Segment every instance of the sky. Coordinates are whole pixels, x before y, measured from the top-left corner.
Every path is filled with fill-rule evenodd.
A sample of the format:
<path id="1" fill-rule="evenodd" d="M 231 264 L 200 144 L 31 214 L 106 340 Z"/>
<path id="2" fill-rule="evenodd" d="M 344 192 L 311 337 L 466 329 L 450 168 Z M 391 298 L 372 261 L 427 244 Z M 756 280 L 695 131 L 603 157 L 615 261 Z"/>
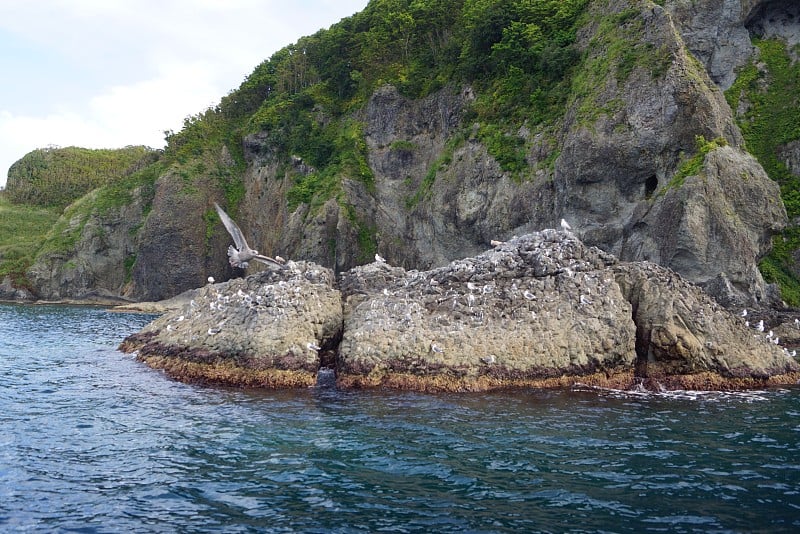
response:
<path id="1" fill-rule="evenodd" d="M 367 7 L 367 0 L 0 0 L 0 186 L 5 185 L 8 167 L 32 150 L 49 146 L 99 148 L 117 148 L 135 144 L 163 148 L 165 130 L 180 130 L 184 119 L 218 103 L 222 97 L 238 87 L 254 68 L 278 50 Z"/>

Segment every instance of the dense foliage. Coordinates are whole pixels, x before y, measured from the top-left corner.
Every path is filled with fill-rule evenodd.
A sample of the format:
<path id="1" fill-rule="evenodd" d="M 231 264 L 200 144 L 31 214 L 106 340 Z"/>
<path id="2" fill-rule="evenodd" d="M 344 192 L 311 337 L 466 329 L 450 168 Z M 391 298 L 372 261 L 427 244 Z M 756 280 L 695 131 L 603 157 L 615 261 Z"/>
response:
<path id="1" fill-rule="evenodd" d="M 156 152 L 144 146 L 132 146 L 120 149 L 88 149 L 75 147 L 38 149 L 31 152 L 13 164 L 9 170 L 6 192 L 8 200 L 14 203 L 50 207 L 63 207 L 96 188 L 119 180 L 141 169 L 153 161 Z"/>
<path id="2" fill-rule="evenodd" d="M 473 112 L 480 126 L 479 135 L 506 171 L 520 171 L 525 168 L 524 141 L 515 134 L 523 124 L 536 124 L 563 114 L 570 73 L 580 58 L 573 48 L 578 21 L 589 0 L 373 0 L 363 11 L 283 49 L 258 66 L 237 89 L 222 99 L 218 106 L 188 120 L 180 133 L 168 133 L 167 157 L 179 162 L 198 157 L 213 145 L 240 146 L 244 135 L 259 132 L 291 174 L 290 159 L 297 156 L 315 171 L 310 175 L 297 175 L 287 200 L 290 210 L 302 202 L 316 205 L 338 194 L 343 175 L 370 184 L 372 179 L 359 126 L 344 116 L 361 106 L 377 87 L 390 82 L 408 97 L 422 97 L 450 83 L 470 83 L 478 96 Z"/>
<path id="3" fill-rule="evenodd" d="M 800 216 L 800 177 L 789 169 L 778 153 L 779 147 L 800 139 L 800 96 L 796 90 L 800 85 L 800 63 L 791 60 L 782 40 L 755 40 L 760 51 L 759 64 L 753 61 L 739 72 L 735 84 L 725 93 L 732 110 L 740 109 L 740 102 L 747 101 L 746 111 L 738 116 L 738 122 L 750 152 L 757 158 L 770 177 L 780 185 L 782 197 L 791 223 L 782 235 L 775 237 L 773 250 L 760 264 L 761 271 L 768 282 L 778 283 L 784 300 L 791 305 L 800 306 L 800 277 L 796 269 L 793 254 L 800 249 L 800 229 L 795 222 Z"/>

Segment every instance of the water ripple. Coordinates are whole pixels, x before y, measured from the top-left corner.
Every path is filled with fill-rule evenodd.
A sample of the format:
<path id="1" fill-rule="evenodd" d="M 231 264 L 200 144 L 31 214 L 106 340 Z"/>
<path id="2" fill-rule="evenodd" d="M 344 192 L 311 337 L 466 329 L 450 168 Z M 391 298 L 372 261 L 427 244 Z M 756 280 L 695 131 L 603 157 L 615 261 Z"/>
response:
<path id="1" fill-rule="evenodd" d="M 151 532 L 379 532 L 498 532 L 795 531 L 800 527 L 798 450 L 800 390 L 787 389 L 742 393 L 698 393 L 645 394 L 596 390 L 513 392 L 476 395 L 425 395 L 393 392 L 320 390 L 271 392 L 199 387 L 176 383 L 113 350 L 121 338 L 143 326 L 149 317 L 112 314 L 93 308 L 0 306 L 0 531 Z"/>

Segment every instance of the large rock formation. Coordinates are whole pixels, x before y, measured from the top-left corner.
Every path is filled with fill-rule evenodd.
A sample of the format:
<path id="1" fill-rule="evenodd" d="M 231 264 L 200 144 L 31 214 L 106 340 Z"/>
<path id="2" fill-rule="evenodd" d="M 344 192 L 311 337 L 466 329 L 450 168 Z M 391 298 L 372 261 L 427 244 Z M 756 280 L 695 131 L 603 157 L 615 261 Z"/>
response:
<path id="1" fill-rule="evenodd" d="M 293 387 L 311 385 L 320 368 L 333 368 L 341 387 L 372 387 L 381 385 L 406 389 L 464 391 L 516 386 L 562 386 L 578 383 L 630 388 L 641 381 L 660 386 L 713 388 L 759 386 L 797 381 L 800 367 L 785 351 L 713 301 L 702 290 L 671 271 L 650 263 L 623 263 L 594 247 L 586 247 L 570 233 L 548 230 L 513 239 L 475 257 L 463 259 L 429 271 L 407 270 L 379 261 L 345 272 L 334 289 L 332 271 L 308 263 L 292 264 L 285 269 L 206 287 L 181 310 L 168 313 L 124 342 L 125 350 L 138 350 L 140 358 L 178 378 L 254 386 Z"/>
<path id="2" fill-rule="evenodd" d="M 234 279 L 224 283 L 206 285 L 179 309 L 168 312 L 126 341 L 126 346 L 140 348 L 142 358 L 152 366 L 162 368 L 177 378 L 263 387 L 313 386 L 320 364 L 319 353 L 335 346 L 341 334 L 342 312 L 339 292 L 333 288 L 333 272 L 313 264 L 290 262 L 284 270 L 268 271 L 242 279 Z"/>
<path id="3" fill-rule="evenodd" d="M 52 231 L 78 236 L 71 249 L 41 253 L 27 273 L 27 277 L 34 286 L 38 297 L 45 300 L 80 300 L 96 302 L 108 302 L 119 301 L 127 295 L 130 279 L 130 269 L 137 252 L 136 231 L 143 217 L 143 201 L 137 190 L 129 203 L 102 210 L 91 209 L 98 191 L 94 191 L 68 208 L 62 218 L 63 224 L 57 224 Z M 71 240 L 62 236 L 51 236 L 51 241 Z"/>
<path id="4" fill-rule="evenodd" d="M 138 300 L 160 300 L 170 298 L 183 291 L 202 285 L 209 274 L 218 278 L 228 277 L 232 274 L 225 259 L 228 237 L 218 224 L 215 232 L 209 231 L 209 214 L 213 211 L 211 199 L 217 200 L 221 195 L 214 180 L 206 176 L 196 176 L 190 188 L 179 172 L 167 172 L 156 181 L 152 209 L 145 219 L 139 234 L 136 262 L 133 266 L 131 295 Z"/>

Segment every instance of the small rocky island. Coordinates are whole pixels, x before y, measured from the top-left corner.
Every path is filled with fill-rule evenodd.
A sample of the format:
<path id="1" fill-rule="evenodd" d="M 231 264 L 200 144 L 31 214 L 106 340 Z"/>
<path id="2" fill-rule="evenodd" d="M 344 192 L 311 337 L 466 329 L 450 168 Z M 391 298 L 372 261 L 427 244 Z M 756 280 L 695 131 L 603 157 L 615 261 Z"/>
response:
<path id="1" fill-rule="evenodd" d="M 227 282 L 209 284 L 185 297 L 182 303 L 124 341 L 120 348 L 178 380 L 249 387 L 290 388 L 315 386 L 320 378 L 334 376 L 338 388 L 386 387 L 424 391 L 477 391 L 513 387 L 565 387 L 579 384 L 612 388 L 731 389 L 798 383 L 800 366 L 774 334 L 717 304 L 710 296 L 672 271 L 649 262 L 622 262 L 597 248 L 586 246 L 569 231 L 544 230 L 499 243 L 485 252 L 426 272 L 391 266 L 378 257 L 374 263 L 353 268 L 337 277 L 331 270 L 310 262 L 287 262 L 285 266 Z"/>

